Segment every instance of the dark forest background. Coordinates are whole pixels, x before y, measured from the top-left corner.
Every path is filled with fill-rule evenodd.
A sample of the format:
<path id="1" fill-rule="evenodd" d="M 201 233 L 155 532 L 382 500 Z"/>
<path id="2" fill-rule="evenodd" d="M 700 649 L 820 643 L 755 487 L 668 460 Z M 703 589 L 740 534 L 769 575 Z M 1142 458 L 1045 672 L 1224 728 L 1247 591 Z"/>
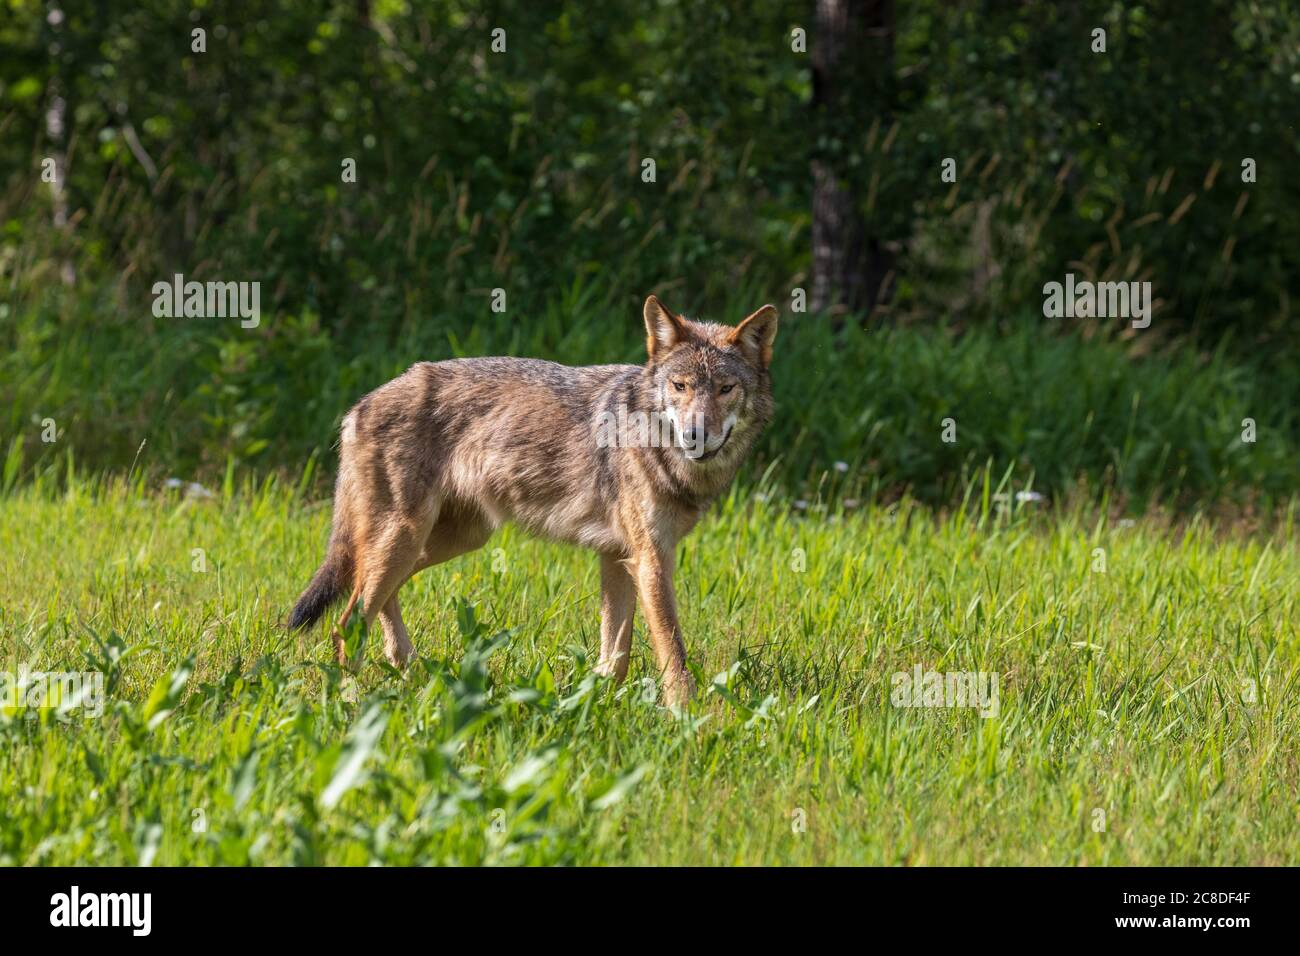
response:
<path id="1" fill-rule="evenodd" d="M 240 469 L 297 473 L 325 455 L 338 419 L 356 397 L 417 360 L 490 353 L 531 354 L 573 363 L 641 360 L 640 303 L 651 290 L 686 313 L 731 322 L 769 300 L 783 311 L 775 378 L 782 415 L 760 455 L 775 482 L 795 493 L 899 494 L 950 502 L 982 471 L 1055 494 L 1084 487 L 1133 501 L 1284 500 L 1298 489 L 1300 348 L 1293 311 L 1300 296 L 1300 15 L 1293 3 L 764 0 L 701 2 L 232 2 L 0 0 L 0 404 L 5 486 L 72 468 L 141 469 L 192 478 Z M 1043 283 L 1078 278 L 1151 282 L 1157 306 L 1150 329 L 1114 319 L 1045 319 Z M 262 322 L 253 330 L 231 320 L 155 318 L 150 286 L 178 272 L 188 280 L 260 281 Z M 946 417 L 957 421 L 958 442 L 939 441 Z M 1244 419 L 1257 423 L 1257 441 L 1242 441 Z M 344 160 L 356 160 L 356 182 L 343 182 Z M 493 289 L 505 290 L 506 311 L 493 311 Z M 940 176 L 951 157 L 957 182 Z"/>

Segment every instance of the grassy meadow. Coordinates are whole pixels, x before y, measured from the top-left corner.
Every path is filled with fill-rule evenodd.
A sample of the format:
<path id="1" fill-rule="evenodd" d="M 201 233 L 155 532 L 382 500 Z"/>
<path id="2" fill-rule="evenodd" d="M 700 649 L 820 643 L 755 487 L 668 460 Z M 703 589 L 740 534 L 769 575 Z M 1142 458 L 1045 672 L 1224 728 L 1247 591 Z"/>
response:
<path id="1" fill-rule="evenodd" d="M 482 551 L 421 573 L 401 594 L 417 657 L 404 675 L 383 664 L 376 639 L 356 677 L 335 667 L 323 631 L 290 635 L 279 624 L 322 554 L 329 504 L 275 479 L 217 484 L 208 498 L 166 490 L 138 473 L 132 482 L 74 475 L 12 487 L 0 501 L 0 646 L 8 668 L 103 672 L 103 712 L 4 707 L 0 719 L 0 864 L 1278 864 L 1294 862 L 1299 848 L 1300 560 L 1292 509 L 1253 533 L 1197 515 L 1117 519 L 1090 505 L 998 507 L 996 482 L 972 481 L 962 506 L 935 513 L 905 499 L 892 505 L 793 501 L 760 481 L 738 486 L 680 547 L 678 586 L 687 645 L 701 691 L 688 711 L 674 714 L 655 704 L 650 653 L 639 615 L 631 676 L 621 689 L 592 674 L 598 645 L 598 572 L 592 555 L 504 530 Z M 925 669 L 997 674 L 999 711 L 986 719 L 969 708 L 904 708 L 891 705 L 891 674 Z"/>
<path id="2" fill-rule="evenodd" d="M 1300 25 L 1293 5 L 1190 0 L 1179 3 L 811 3 L 801 0 L 322 3 L 104 0 L 82 5 L 0 0 L 0 648 L 0 865 L 377 864 L 1295 864 L 1300 858 L 1300 335 L 1300 180 L 1295 170 Z M 358 626 L 347 637 L 365 656 L 356 674 L 336 667 L 327 630 L 290 634 L 282 624 L 325 549 L 339 421 L 360 397 L 419 361 L 509 354 L 583 365 L 647 360 L 643 305 L 650 292 L 689 317 L 733 324 L 768 302 L 781 310 L 771 369 L 777 412 L 731 491 L 680 546 L 676 586 L 697 699 L 680 713 L 660 707 L 640 612 L 630 678 L 621 688 L 596 675 L 600 590 L 595 556 L 504 529 L 481 551 L 421 573 L 400 595 L 417 657 L 399 674 Z M 996 679 L 997 706 L 899 706 L 898 681 L 916 673 Z M 1046 309 L 1043 289 L 1066 280 L 1129 286 L 1151 308 Z M 213 299 L 173 313 L 158 294 L 179 282 L 212 283 Z M 92 697 L 47 690 L 49 674 L 91 674 Z M 216 307 L 221 288 L 249 291 L 253 309 Z"/>

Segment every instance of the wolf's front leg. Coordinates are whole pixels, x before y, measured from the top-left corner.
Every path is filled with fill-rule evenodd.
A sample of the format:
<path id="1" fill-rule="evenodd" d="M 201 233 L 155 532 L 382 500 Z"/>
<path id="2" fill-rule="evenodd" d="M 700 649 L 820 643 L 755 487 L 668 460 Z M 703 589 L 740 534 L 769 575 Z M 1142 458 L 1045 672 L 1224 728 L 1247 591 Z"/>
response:
<path id="1" fill-rule="evenodd" d="M 623 559 L 615 555 L 601 554 L 601 639 L 600 660 L 595 670 L 602 675 L 614 678 L 616 683 L 622 683 L 628 670 L 636 599 L 636 585 Z"/>
<path id="2" fill-rule="evenodd" d="M 673 551 L 670 547 L 649 547 L 635 555 L 636 583 L 643 611 L 647 620 L 666 703 L 671 706 L 684 706 L 690 699 L 694 690 L 692 679 L 686 667 L 685 649 L 678 620 L 673 585 Z"/>

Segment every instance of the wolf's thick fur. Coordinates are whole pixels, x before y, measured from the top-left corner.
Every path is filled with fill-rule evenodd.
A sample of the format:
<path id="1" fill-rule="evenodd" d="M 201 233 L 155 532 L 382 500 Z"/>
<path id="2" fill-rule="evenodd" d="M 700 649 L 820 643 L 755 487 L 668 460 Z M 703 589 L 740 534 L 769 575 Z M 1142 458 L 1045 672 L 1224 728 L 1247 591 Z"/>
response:
<path id="1" fill-rule="evenodd" d="M 735 327 L 693 322 L 673 314 L 651 295 L 644 307 L 649 357 L 646 366 L 614 365 L 575 368 L 530 359 L 486 358 L 421 363 L 362 398 L 343 419 L 333 522 L 326 558 L 290 615 L 290 627 L 310 626 L 337 600 L 351 592 L 345 620 L 360 600 L 367 625 L 382 624 L 386 657 L 397 666 L 404 665 L 412 649 L 398 606 L 397 591 L 413 573 L 484 545 L 497 526 L 510 519 L 541 536 L 593 548 L 601 559 L 601 672 L 621 681 L 626 673 L 637 597 L 646 616 L 667 703 L 682 704 L 692 692 L 672 583 L 675 546 L 728 484 L 774 410 L 768 373 L 778 314 L 769 304 Z M 655 429 L 609 441 L 609 423 L 639 416 L 666 421 L 669 443 L 655 442 Z M 336 648 L 344 661 L 341 636 L 335 630 Z"/>

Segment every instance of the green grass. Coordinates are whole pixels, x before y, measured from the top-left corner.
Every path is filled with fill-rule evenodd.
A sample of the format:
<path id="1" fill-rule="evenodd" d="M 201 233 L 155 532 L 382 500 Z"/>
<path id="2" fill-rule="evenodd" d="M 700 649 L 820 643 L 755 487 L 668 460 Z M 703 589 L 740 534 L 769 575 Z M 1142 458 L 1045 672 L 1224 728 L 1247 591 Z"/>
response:
<path id="1" fill-rule="evenodd" d="M 7 710 L 0 722 L 0 861 L 12 864 L 254 863 L 1091 864 L 1278 864 L 1294 862 L 1300 849 L 1297 666 L 1300 649 L 1300 552 L 1290 511 L 1269 531 L 1246 536 L 1195 517 L 1176 526 L 1154 516 L 1121 527 L 1086 511 L 996 513 L 985 487 L 973 486 L 969 505 L 941 517 L 908 503 L 840 513 L 743 489 L 724 502 L 680 548 L 678 586 L 687 643 L 703 692 L 684 716 L 657 707 L 641 682 L 653 673 L 639 617 L 631 679 L 620 691 L 592 676 L 598 627 L 597 562 L 587 553 L 529 540 L 507 528 L 482 551 L 421 574 L 402 593 L 418 659 L 403 677 L 380 664 L 376 645 L 356 680 L 337 671 L 321 633 L 290 635 L 277 626 L 322 553 L 329 509 L 271 481 L 199 500 L 77 477 L 66 483 L 22 486 L 0 501 L 0 647 L 6 667 L 104 671 L 110 692 L 102 717 Z M 1000 715 L 986 720 L 965 709 L 891 707 L 891 675 L 920 664 L 929 670 L 994 671 L 1000 678 Z"/>

